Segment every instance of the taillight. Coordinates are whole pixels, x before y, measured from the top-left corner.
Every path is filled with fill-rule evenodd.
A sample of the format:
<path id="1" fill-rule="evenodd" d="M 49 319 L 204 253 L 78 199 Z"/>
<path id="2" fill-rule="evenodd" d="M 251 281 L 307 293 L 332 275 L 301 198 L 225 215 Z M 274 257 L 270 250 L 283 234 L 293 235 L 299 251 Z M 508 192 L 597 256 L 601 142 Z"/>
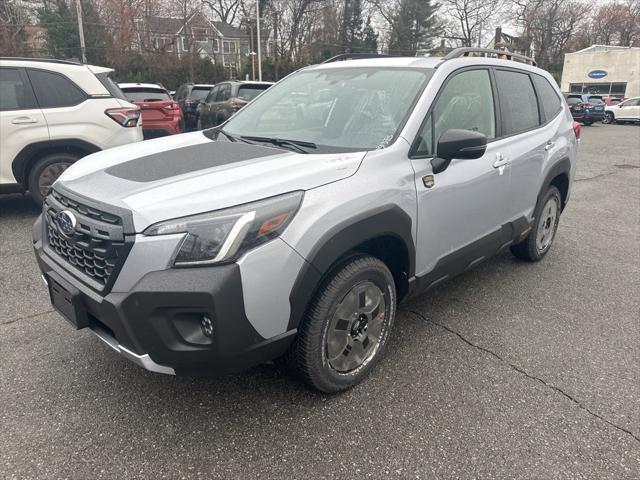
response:
<path id="1" fill-rule="evenodd" d="M 176 103 L 171 103 L 173 104 L 166 105 L 164 108 L 164 109 L 169 110 L 177 110 L 179 109 L 179 105 Z"/>
<path id="2" fill-rule="evenodd" d="M 573 129 L 575 136 L 577 140 L 580 140 L 581 131 L 581 127 L 579 123 L 574 121 L 573 124 Z"/>
<path id="3" fill-rule="evenodd" d="M 122 126 L 128 128 L 137 126 L 141 114 L 140 109 L 124 108 L 114 108 L 105 110 L 105 114 Z"/>

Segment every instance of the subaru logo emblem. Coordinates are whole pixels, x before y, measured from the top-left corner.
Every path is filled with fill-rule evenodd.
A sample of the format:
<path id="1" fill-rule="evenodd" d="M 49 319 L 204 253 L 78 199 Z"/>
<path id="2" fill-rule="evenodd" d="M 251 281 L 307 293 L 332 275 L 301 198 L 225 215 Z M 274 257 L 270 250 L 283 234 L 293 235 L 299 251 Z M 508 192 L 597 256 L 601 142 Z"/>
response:
<path id="1" fill-rule="evenodd" d="M 76 228 L 77 220 L 75 216 L 70 210 L 64 210 L 56 214 L 55 219 L 58 229 L 64 236 L 69 237 L 73 236 Z"/>

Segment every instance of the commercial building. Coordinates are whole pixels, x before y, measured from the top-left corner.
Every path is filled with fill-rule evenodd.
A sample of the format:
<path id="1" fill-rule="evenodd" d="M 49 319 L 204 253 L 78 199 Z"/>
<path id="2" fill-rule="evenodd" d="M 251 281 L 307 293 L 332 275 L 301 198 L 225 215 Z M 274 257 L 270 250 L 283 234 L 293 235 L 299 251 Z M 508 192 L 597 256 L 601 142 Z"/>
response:
<path id="1" fill-rule="evenodd" d="M 585 49 L 565 55 L 561 84 L 562 92 L 581 93 L 587 93 L 631 97 L 640 96 L 640 47 L 629 47 L 594 45 Z"/>

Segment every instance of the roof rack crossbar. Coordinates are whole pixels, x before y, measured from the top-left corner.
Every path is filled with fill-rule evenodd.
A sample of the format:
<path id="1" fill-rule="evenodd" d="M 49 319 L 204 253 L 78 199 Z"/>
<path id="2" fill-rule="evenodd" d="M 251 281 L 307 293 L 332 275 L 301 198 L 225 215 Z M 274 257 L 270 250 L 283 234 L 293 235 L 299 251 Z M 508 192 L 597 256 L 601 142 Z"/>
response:
<path id="1" fill-rule="evenodd" d="M 383 58 L 389 58 L 394 56 L 389 55 L 373 53 L 350 53 L 342 53 L 328 59 L 322 62 L 323 64 L 327 63 L 331 63 L 339 61 L 355 59 Z"/>
<path id="2" fill-rule="evenodd" d="M 502 50 L 485 48 L 465 47 L 455 49 L 442 58 L 444 61 L 456 58 L 472 56 L 482 56 L 487 57 L 494 56 L 497 58 L 501 58 L 516 61 L 534 66 L 538 64 L 531 58 L 524 55 L 512 52 L 508 50 Z"/>

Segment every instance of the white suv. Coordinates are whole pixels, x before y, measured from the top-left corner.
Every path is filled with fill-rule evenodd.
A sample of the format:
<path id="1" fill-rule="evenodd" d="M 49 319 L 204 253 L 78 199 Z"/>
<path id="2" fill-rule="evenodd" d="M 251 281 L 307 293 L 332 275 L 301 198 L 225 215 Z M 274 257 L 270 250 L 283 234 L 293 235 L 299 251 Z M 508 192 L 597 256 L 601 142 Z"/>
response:
<path id="1" fill-rule="evenodd" d="M 118 87 L 108 76 L 112 69 L 57 60 L 39 59 L 0 58 L 0 177 L 0 193 L 29 190 L 34 200 L 39 204 L 58 176 L 70 165 L 86 155 L 112 147 L 142 140 L 142 123 L 138 107 L 126 101 Z"/>

